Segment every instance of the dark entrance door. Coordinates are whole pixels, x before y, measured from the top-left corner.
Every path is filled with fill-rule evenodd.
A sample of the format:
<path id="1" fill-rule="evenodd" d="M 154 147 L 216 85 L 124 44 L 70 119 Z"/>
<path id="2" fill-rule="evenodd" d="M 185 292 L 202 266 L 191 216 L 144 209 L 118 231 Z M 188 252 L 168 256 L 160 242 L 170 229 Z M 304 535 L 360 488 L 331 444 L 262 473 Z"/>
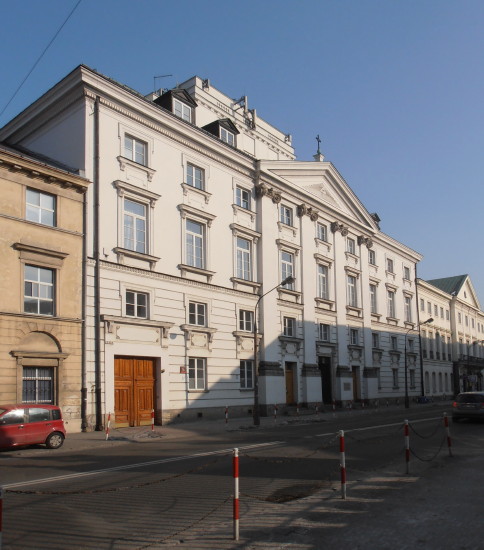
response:
<path id="1" fill-rule="evenodd" d="M 318 363 L 321 375 L 322 393 L 322 400 L 323 404 L 331 404 L 333 400 L 332 382 L 331 367 L 331 357 L 318 356 Z"/>

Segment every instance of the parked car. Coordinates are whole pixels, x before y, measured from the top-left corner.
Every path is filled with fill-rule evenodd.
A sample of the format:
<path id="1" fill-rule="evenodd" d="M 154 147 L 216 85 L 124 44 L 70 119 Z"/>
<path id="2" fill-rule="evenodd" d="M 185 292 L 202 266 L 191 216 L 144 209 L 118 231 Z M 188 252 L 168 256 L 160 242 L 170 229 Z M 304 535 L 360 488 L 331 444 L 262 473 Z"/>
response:
<path id="1" fill-rule="evenodd" d="M 455 423 L 463 419 L 470 419 L 475 418 L 480 419 L 484 419 L 484 391 L 474 391 L 472 392 L 464 392 L 457 395 L 452 405 L 452 418 Z"/>
<path id="2" fill-rule="evenodd" d="M 61 447 L 64 441 L 66 434 L 61 410 L 58 406 L 38 404 L 15 404 L 11 405 L 0 405 L 0 448 L 9 448 L 37 444 L 45 444 L 48 448 L 55 449 Z"/>

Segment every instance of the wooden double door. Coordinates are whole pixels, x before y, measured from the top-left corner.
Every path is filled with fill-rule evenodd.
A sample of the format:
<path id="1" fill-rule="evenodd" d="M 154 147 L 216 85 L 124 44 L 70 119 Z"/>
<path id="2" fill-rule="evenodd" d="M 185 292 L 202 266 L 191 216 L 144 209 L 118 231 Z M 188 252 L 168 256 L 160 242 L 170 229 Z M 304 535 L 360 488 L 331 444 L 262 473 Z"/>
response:
<path id="1" fill-rule="evenodd" d="M 155 406 L 155 372 L 156 360 L 152 358 L 126 357 L 115 357 L 114 363 L 115 385 L 115 421 L 117 427 L 151 425 L 151 414 Z"/>

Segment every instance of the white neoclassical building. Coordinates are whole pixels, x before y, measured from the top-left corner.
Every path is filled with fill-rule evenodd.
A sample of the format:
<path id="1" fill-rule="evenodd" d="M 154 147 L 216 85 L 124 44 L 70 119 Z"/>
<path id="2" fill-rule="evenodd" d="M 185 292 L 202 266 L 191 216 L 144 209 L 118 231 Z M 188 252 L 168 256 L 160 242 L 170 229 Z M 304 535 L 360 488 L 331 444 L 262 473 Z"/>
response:
<path id="1" fill-rule="evenodd" d="M 149 423 L 153 408 L 158 422 L 182 418 L 219 416 L 228 405 L 232 414 L 253 414 L 254 384 L 258 380 L 260 411 L 265 415 L 275 406 L 365 403 L 413 399 L 422 393 L 418 323 L 424 321 L 417 308 L 416 265 L 422 256 L 379 230 L 379 216 L 368 212 L 333 165 L 318 151 L 313 161 L 297 161 L 288 135 L 261 119 L 245 97 L 234 100 L 217 90 L 209 81 L 195 76 L 172 90 L 143 95 L 85 66 L 78 67 L 0 130 L 0 139 L 75 166 L 92 183 L 88 191 L 85 307 L 86 335 L 83 367 L 86 399 L 82 429 L 101 429 L 107 413 L 112 412 L 117 426 Z M 259 349 L 257 366 L 253 363 L 255 338 Z M 290 276 L 295 280 L 281 287 L 280 282 Z"/>

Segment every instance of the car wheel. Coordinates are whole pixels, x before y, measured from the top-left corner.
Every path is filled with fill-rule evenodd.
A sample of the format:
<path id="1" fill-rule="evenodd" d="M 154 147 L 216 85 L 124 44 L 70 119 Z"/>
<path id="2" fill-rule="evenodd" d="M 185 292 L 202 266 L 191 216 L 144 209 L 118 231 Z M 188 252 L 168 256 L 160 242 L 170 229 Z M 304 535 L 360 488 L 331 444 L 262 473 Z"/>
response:
<path id="1" fill-rule="evenodd" d="M 64 441 L 64 437 L 62 433 L 58 432 L 53 432 L 47 437 L 46 442 L 45 441 L 47 447 L 51 449 L 56 449 L 61 447 Z"/>

